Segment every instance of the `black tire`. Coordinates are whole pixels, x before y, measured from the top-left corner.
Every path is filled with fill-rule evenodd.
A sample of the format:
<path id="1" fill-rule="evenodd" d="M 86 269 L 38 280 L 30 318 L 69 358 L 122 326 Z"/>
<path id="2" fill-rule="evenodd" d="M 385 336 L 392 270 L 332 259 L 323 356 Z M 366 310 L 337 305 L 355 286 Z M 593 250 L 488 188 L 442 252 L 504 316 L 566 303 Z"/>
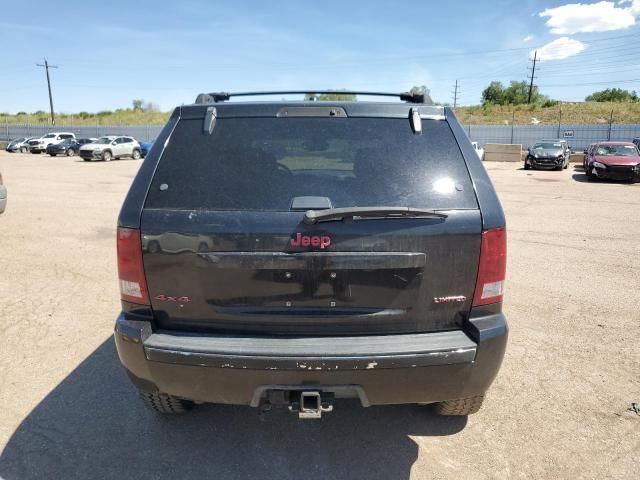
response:
<path id="1" fill-rule="evenodd" d="M 524 164 L 524 169 L 526 170 L 530 170 L 531 168 L 530 163 L 529 165 L 526 161 Z"/>
<path id="2" fill-rule="evenodd" d="M 132 153 L 132 157 L 134 160 L 138 160 L 141 158 L 141 154 L 140 150 L 136 149 L 134 149 Z"/>
<path id="3" fill-rule="evenodd" d="M 28 149 L 25 147 L 21 147 L 20 149 L 20 153 L 28 153 Z"/>
<path id="4" fill-rule="evenodd" d="M 75 150 L 73 148 L 69 148 L 68 150 L 67 148 L 66 154 L 67 156 L 71 157 L 75 155 Z"/>
<path id="5" fill-rule="evenodd" d="M 92 160 L 85 158 L 82 159 L 86 162 L 90 162 Z"/>
<path id="6" fill-rule="evenodd" d="M 102 160 L 106 162 L 108 162 L 112 160 L 112 155 L 111 151 L 107 150 L 105 150 L 102 154 Z"/>
<path id="7" fill-rule="evenodd" d="M 170 395 L 159 393 L 150 393 L 138 392 L 141 398 L 146 407 L 158 413 L 170 415 L 177 414 L 182 414 L 192 409 L 194 404 L 190 401 L 177 398 Z"/>
<path id="8" fill-rule="evenodd" d="M 41 152 L 31 151 L 32 154 L 38 154 Z"/>
<path id="9" fill-rule="evenodd" d="M 53 153 L 48 154 L 52 157 L 55 157 L 57 155 Z"/>
<path id="10" fill-rule="evenodd" d="M 585 174 L 587 178 L 588 181 L 593 181 L 595 177 L 594 176 L 591 172 L 589 168 L 589 166 L 588 165 L 585 171 Z"/>
<path id="11" fill-rule="evenodd" d="M 483 403 L 484 395 L 477 396 L 440 402 L 435 405 L 435 410 L 438 415 L 453 416 L 465 416 L 478 412 Z"/>

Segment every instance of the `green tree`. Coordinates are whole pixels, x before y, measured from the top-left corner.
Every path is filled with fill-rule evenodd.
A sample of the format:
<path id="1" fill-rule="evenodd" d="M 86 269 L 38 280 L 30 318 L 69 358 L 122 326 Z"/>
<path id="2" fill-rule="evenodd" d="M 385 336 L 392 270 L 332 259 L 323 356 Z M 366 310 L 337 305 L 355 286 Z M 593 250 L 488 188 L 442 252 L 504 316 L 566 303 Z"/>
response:
<path id="1" fill-rule="evenodd" d="M 504 94 L 504 103 L 507 104 L 518 105 L 527 103 L 528 98 L 529 86 L 526 81 L 511 81 L 510 86 L 505 89 Z M 532 91 L 531 102 L 536 104 L 539 96 L 537 87 L 534 86 Z"/>
<path id="2" fill-rule="evenodd" d="M 607 89 L 595 92 L 585 98 L 586 101 L 601 102 L 638 102 L 640 99 L 635 91 L 624 90 L 619 88 L 613 88 L 611 89 Z"/>
<path id="3" fill-rule="evenodd" d="M 132 102 L 133 110 L 135 111 L 139 111 L 143 109 L 144 100 L 140 99 L 134 99 Z"/>
<path id="4" fill-rule="evenodd" d="M 488 104 L 503 105 L 505 100 L 505 91 L 504 87 L 502 83 L 498 81 L 492 81 L 486 89 L 482 93 L 482 100 L 483 104 Z"/>
<path id="5" fill-rule="evenodd" d="M 519 105 L 528 103 L 529 95 L 529 83 L 525 81 L 511 81 L 509 86 L 505 88 L 501 82 L 497 81 L 492 81 L 486 89 L 482 93 L 482 98 L 483 104 L 496 105 Z M 531 100 L 531 104 L 541 104 L 549 99 L 540 93 L 538 87 L 534 85 L 532 89 Z"/>

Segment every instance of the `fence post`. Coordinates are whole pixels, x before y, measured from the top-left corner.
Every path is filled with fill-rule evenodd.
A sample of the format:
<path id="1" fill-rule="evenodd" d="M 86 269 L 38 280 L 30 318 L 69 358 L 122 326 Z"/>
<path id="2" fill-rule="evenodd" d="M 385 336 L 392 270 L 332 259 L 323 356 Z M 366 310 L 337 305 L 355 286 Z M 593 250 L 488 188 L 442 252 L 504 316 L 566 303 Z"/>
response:
<path id="1" fill-rule="evenodd" d="M 559 111 L 558 129 L 557 132 L 557 138 L 560 138 L 561 125 L 562 115 L 562 110 L 560 106 Z"/>
<path id="2" fill-rule="evenodd" d="M 513 144 L 514 136 L 514 129 L 515 115 L 515 111 L 513 111 L 512 114 L 511 131 L 510 144 Z"/>
<path id="3" fill-rule="evenodd" d="M 96 137 L 97 137 L 101 136 L 99 134 L 99 120 L 100 119 L 96 118 Z"/>
<path id="4" fill-rule="evenodd" d="M 612 109 L 610 116 L 609 126 L 608 133 L 608 141 L 612 140 L 611 139 L 612 122 L 613 118 L 613 111 Z"/>
<path id="5" fill-rule="evenodd" d="M 9 137 L 9 132 L 8 117 L 5 117 L 6 127 L 6 139 L 7 141 L 10 140 Z"/>

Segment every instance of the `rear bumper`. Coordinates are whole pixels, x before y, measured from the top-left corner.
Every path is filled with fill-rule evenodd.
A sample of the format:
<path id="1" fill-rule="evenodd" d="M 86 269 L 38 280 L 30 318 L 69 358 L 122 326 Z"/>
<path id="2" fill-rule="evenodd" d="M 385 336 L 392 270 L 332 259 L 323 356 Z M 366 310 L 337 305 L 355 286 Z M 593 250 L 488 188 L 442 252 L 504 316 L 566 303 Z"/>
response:
<path id="1" fill-rule="evenodd" d="M 273 389 L 314 389 L 359 398 L 364 406 L 385 404 L 428 403 L 483 394 L 494 380 L 503 359 L 508 333 L 506 321 L 501 312 L 469 319 L 465 331 L 361 337 L 264 338 L 216 336 L 186 336 L 168 332 L 152 332 L 150 323 L 131 319 L 122 313 L 116 321 L 115 340 L 119 356 L 134 384 L 143 391 L 156 391 L 196 401 L 257 406 L 263 391 Z"/>

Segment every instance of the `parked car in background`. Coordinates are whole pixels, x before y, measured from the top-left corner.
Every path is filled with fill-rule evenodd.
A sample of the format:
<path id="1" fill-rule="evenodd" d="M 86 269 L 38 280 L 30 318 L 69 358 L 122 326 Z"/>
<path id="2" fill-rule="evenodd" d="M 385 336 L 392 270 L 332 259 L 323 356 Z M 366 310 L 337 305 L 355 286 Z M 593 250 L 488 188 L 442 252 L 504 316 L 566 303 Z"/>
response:
<path id="1" fill-rule="evenodd" d="M 640 151 L 640 137 L 637 137 L 632 140 L 632 141 L 636 146 Z"/>
<path id="2" fill-rule="evenodd" d="M 43 136 L 38 139 L 30 141 L 29 144 L 30 148 L 29 149 L 31 153 L 36 154 L 40 153 L 45 152 L 47 147 L 52 144 L 57 144 L 67 139 L 75 139 L 75 134 L 68 132 L 52 132 L 54 133 L 49 133 Z"/>
<path id="3" fill-rule="evenodd" d="M 6 151 L 9 152 L 18 152 L 25 153 L 29 151 L 29 146 L 28 142 L 36 139 L 36 137 L 22 137 L 13 140 L 7 144 Z"/>
<path id="4" fill-rule="evenodd" d="M 115 158 L 116 159 L 126 157 L 130 157 L 136 160 L 141 159 L 141 150 L 140 145 L 133 137 L 125 136 L 104 136 L 99 138 L 96 142 L 90 143 L 81 147 L 78 154 L 86 161 L 97 160 L 110 161 Z"/>
<path id="5" fill-rule="evenodd" d="M 147 154 L 153 145 L 155 141 L 155 139 L 148 142 L 140 143 L 141 153 L 142 158 L 146 157 Z"/>
<path id="6" fill-rule="evenodd" d="M 3 183 L 3 178 L 1 172 L 0 175 L 0 214 L 4 212 L 6 208 L 7 200 L 7 190 Z"/>
<path id="7" fill-rule="evenodd" d="M 606 179 L 632 181 L 636 182 L 640 181 L 640 152 L 637 146 L 631 142 L 614 142 L 608 141 L 597 143 L 591 150 L 586 161 L 586 168 L 585 172 L 589 180 L 600 179 Z"/>
<path id="8" fill-rule="evenodd" d="M 477 412 L 502 362 L 508 334 L 502 307 L 506 264 L 506 222 L 494 186 L 452 109 L 424 104 L 424 96 L 406 94 L 407 102 L 216 102 L 220 96 L 202 94 L 194 105 L 178 107 L 156 141 L 167 147 L 152 149 L 134 180 L 120 212 L 117 233 L 118 268 L 122 307 L 114 332 L 119 357 L 147 407 L 164 414 L 180 413 L 202 402 L 259 406 L 286 405 L 301 418 L 316 418 L 331 410 L 334 396 L 358 398 L 363 405 L 435 403 L 435 412 L 444 415 L 467 415 Z"/>
<path id="9" fill-rule="evenodd" d="M 565 140 L 542 140 L 529 147 L 524 163 L 525 170 L 532 169 L 541 168 L 561 170 L 568 167 L 570 158 L 570 148 Z"/>
<path id="10" fill-rule="evenodd" d="M 48 145 L 46 149 L 46 153 L 52 156 L 61 155 L 72 156 L 76 154 L 82 146 L 88 144 L 92 143 L 95 139 L 88 138 L 76 139 L 69 138 L 61 142 L 56 144 L 52 144 Z"/>
<path id="11" fill-rule="evenodd" d="M 583 169 L 586 173 L 587 170 L 587 161 L 592 152 L 593 148 L 598 144 L 596 143 L 590 143 L 588 147 L 584 149 L 583 168 Z"/>
<path id="12" fill-rule="evenodd" d="M 484 155 L 484 149 L 479 147 L 479 146 L 478 142 L 471 142 L 473 147 L 477 154 L 480 159 L 482 160 Z"/>

